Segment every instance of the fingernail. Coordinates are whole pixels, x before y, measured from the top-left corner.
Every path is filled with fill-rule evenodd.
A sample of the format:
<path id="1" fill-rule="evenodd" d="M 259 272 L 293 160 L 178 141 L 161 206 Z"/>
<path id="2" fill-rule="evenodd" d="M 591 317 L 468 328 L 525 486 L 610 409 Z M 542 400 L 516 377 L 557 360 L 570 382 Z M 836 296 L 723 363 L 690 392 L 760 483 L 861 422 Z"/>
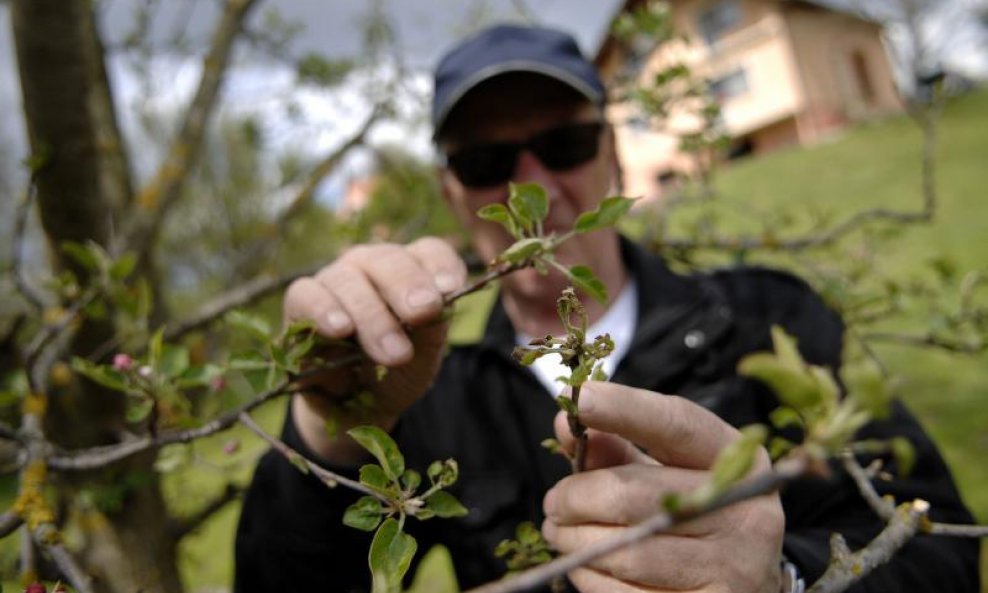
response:
<path id="1" fill-rule="evenodd" d="M 451 292 L 459 288 L 459 281 L 454 275 L 446 273 L 440 273 L 434 277 L 434 284 L 440 291 L 446 293 Z"/>
<path id="2" fill-rule="evenodd" d="M 325 321 L 329 329 L 334 332 L 342 331 L 348 328 L 350 324 L 350 319 L 346 314 L 338 310 L 334 310 L 326 314 Z"/>
<path id="3" fill-rule="evenodd" d="M 408 340 L 402 335 L 396 332 L 385 335 L 380 342 L 381 346 L 384 352 L 390 359 L 395 360 L 403 358 L 407 355 L 410 347 Z"/>
<path id="4" fill-rule="evenodd" d="M 578 412 L 582 414 L 592 412 L 593 410 L 593 405 L 592 401 L 593 397 L 592 391 L 585 383 L 581 388 L 580 396 L 578 404 Z"/>
<path id="5" fill-rule="evenodd" d="M 407 294 L 406 301 L 408 305 L 414 308 L 420 308 L 435 304 L 438 302 L 438 297 L 434 291 L 426 289 L 415 289 Z"/>

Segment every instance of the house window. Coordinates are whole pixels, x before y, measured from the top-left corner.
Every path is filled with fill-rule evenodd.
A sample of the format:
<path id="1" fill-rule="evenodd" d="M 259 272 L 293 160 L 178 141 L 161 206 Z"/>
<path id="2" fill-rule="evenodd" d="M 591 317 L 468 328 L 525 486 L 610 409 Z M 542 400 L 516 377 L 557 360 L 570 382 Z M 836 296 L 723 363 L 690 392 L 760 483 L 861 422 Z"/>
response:
<path id="1" fill-rule="evenodd" d="M 720 102 L 725 102 L 749 91 L 749 85 L 746 72 L 744 68 L 738 68 L 726 74 L 710 81 L 710 92 L 715 99 Z"/>
<path id="2" fill-rule="evenodd" d="M 713 46 L 726 32 L 740 24 L 742 15 L 739 3 L 735 0 L 720 0 L 701 13 L 698 20 L 698 28 L 702 37 L 708 46 Z"/>

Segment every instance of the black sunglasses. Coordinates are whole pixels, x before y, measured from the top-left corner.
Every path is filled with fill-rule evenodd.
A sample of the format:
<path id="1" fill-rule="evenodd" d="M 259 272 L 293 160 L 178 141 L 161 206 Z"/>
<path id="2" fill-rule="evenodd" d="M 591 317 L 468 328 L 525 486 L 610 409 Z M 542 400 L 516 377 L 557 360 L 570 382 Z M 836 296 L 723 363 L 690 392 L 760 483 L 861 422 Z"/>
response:
<path id="1" fill-rule="evenodd" d="M 587 162 L 596 156 L 599 148 L 599 139 L 603 126 L 602 122 L 584 122 L 558 126 L 541 132 L 522 142 L 497 142 L 470 146 L 447 156 L 447 165 L 464 186 L 475 188 L 484 188 L 500 185 L 510 180 L 514 173 L 521 150 L 530 150 L 546 168 L 552 171 L 565 171 Z"/>

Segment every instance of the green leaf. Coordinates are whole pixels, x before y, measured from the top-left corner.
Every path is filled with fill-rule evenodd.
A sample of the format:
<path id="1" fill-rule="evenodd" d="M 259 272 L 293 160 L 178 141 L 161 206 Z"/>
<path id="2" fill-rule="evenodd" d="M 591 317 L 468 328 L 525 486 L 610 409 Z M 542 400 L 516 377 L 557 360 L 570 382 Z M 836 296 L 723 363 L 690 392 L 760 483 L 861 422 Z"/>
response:
<path id="1" fill-rule="evenodd" d="M 803 421 L 798 412 L 792 408 L 783 406 L 775 409 L 770 414 L 770 420 L 773 426 L 779 429 L 783 429 L 791 426 L 802 427 Z"/>
<path id="2" fill-rule="evenodd" d="M 907 476 L 911 472 L 915 465 L 916 455 L 915 449 L 911 442 L 905 437 L 898 437 L 891 440 L 889 445 L 897 464 L 899 477 Z"/>
<path id="3" fill-rule="evenodd" d="M 761 425 L 751 425 L 741 429 L 741 436 L 722 450 L 715 461 L 711 469 L 711 481 L 714 491 L 718 494 L 747 475 L 753 467 L 758 450 L 762 445 L 767 437 L 767 429 Z"/>
<path id="4" fill-rule="evenodd" d="M 144 421 L 150 414 L 154 406 L 154 400 L 149 397 L 144 397 L 130 403 L 127 407 L 125 416 L 128 423 L 136 423 Z"/>
<path id="5" fill-rule="evenodd" d="M 409 492 L 415 492 L 421 483 L 421 474 L 415 470 L 407 469 L 402 476 L 401 483 L 404 489 Z"/>
<path id="6" fill-rule="evenodd" d="M 563 395 L 556 398 L 556 402 L 559 408 L 570 416 L 574 416 L 578 415 L 578 411 L 577 406 L 570 397 Z"/>
<path id="7" fill-rule="evenodd" d="M 841 372 L 842 377 L 849 390 L 849 398 L 853 399 L 862 409 L 867 411 L 875 418 L 885 418 L 889 415 L 892 395 L 888 382 L 878 366 L 874 364 L 861 363 L 850 365 L 845 365 Z"/>
<path id="8" fill-rule="evenodd" d="M 454 496 L 445 491 L 440 490 L 433 493 L 426 500 L 426 507 L 434 512 L 436 516 L 443 518 L 465 516 L 468 512 L 467 508 L 462 505 Z"/>
<path id="9" fill-rule="evenodd" d="M 62 253 L 88 271 L 93 272 L 99 270 L 101 257 L 97 247 L 92 244 L 83 244 L 71 241 L 66 241 L 61 244 L 61 249 Z"/>
<path id="10" fill-rule="evenodd" d="M 343 523 L 350 527 L 364 531 L 373 531 L 380 523 L 383 517 L 385 510 L 380 501 L 376 498 L 372 496 L 363 496 L 347 508 L 343 517 Z"/>
<path id="11" fill-rule="evenodd" d="M 795 370 L 785 364 L 774 354 L 762 352 L 752 354 L 743 358 L 738 366 L 739 374 L 762 381 L 775 393 L 781 402 L 803 413 L 823 402 L 817 382 L 804 370 Z"/>
<path id="12" fill-rule="evenodd" d="M 137 258 L 135 254 L 131 252 L 127 252 L 111 264 L 109 271 L 111 278 L 118 281 L 126 279 L 132 273 L 136 266 Z"/>
<path id="13" fill-rule="evenodd" d="M 148 358 L 148 362 L 152 368 L 158 369 L 158 362 L 161 358 L 164 345 L 164 327 L 161 327 L 153 334 L 149 343 Z"/>
<path id="14" fill-rule="evenodd" d="M 206 364 L 202 366 L 190 367 L 179 376 L 175 381 L 175 385 L 180 389 L 187 389 L 195 387 L 200 387 L 209 386 L 213 380 L 223 375 L 225 371 L 222 367 L 212 364 Z"/>
<path id="15" fill-rule="evenodd" d="M 346 432 L 375 457 L 390 480 L 397 481 L 405 469 L 404 459 L 393 439 L 383 430 L 374 426 L 359 426 Z"/>
<path id="16" fill-rule="evenodd" d="M 602 201 L 595 211 L 582 213 L 577 219 L 574 225 L 574 230 L 578 233 L 588 233 L 605 227 L 612 226 L 623 216 L 628 212 L 634 200 L 622 197 L 608 197 Z"/>
<path id="17" fill-rule="evenodd" d="M 508 207 L 523 228 L 530 233 L 545 219 L 548 213 L 548 198 L 545 191 L 540 185 L 533 183 L 525 183 L 521 184 L 510 184 L 509 191 Z"/>
<path id="18" fill-rule="evenodd" d="M 436 461 L 431 464 L 427 470 L 427 474 L 431 482 L 436 485 L 443 488 L 447 487 L 455 483 L 458 478 L 458 463 L 453 459 L 448 459 L 444 461 Z"/>
<path id="19" fill-rule="evenodd" d="M 287 460 L 293 465 L 302 473 L 308 475 L 311 471 L 305 458 L 300 454 L 294 451 L 289 451 L 287 455 Z"/>
<path id="20" fill-rule="evenodd" d="M 74 357 L 71 364 L 73 370 L 102 386 L 118 391 L 126 391 L 128 387 L 126 376 L 110 367 L 98 365 L 92 363 L 82 358 Z"/>
<path id="21" fill-rule="evenodd" d="M 529 521 L 526 521 L 519 524 L 516 528 L 516 537 L 519 543 L 530 545 L 536 544 L 542 541 L 542 537 L 540 531 L 535 527 L 533 523 Z"/>
<path id="22" fill-rule="evenodd" d="M 273 332 L 269 323 L 261 317 L 237 310 L 227 313 L 225 319 L 226 323 L 233 327 L 247 332 L 255 338 L 264 342 L 270 342 L 273 338 Z"/>
<path id="23" fill-rule="evenodd" d="M 251 371 L 266 370 L 271 366 L 271 362 L 266 359 L 256 352 L 252 352 L 239 355 L 231 359 L 229 365 L 232 370 L 243 371 Z"/>
<path id="24" fill-rule="evenodd" d="M 401 531 L 398 522 L 392 518 L 388 518 L 379 527 L 371 544 L 368 559 L 372 577 L 372 593 L 400 593 L 402 579 L 407 571 L 417 548 L 417 543 L 414 538 Z"/>
<path id="25" fill-rule="evenodd" d="M 545 250 L 545 244 L 543 239 L 539 238 L 525 238 L 518 241 L 504 250 L 497 258 L 498 261 L 517 264 L 520 263 L 537 255 Z"/>
<path id="26" fill-rule="evenodd" d="M 807 367 L 797 347 L 795 338 L 788 334 L 784 329 L 777 325 L 771 326 L 771 334 L 774 350 L 780 361 L 787 367 L 793 370 L 800 370 Z"/>
<path id="27" fill-rule="evenodd" d="M 395 493 L 394 483 L 379 465 L 373 464 L 368 464 L 361 467 L 359 471 L 359 481 L 363 484 L 376 491 L 389 496 Z"/>
<path id="28" fill-rule="evenodd" d="M 511 213 L 505 205 L 496 203 L 485 206 L 476 212 L 478 217 L 484 220 L 501 224 L 508 232 L 512 237 L 521 238 L 521 233 L 519 232 L 518 225 Z"/>
<path id="29" fill-rule="evenodd" d="M 169 378 L 174 378 L 182 375 L 189 367 L 189 353 L 187 348 L 173 345 L 164 345 L 161 351 L 160 358 L 158 358 L 155 370 L 158 373 Z"/>
<path id="30" fill-rule="evenodd" d="M 567 274 L 570 281 L 573 285 L 602 304 L 606 304 L 608 298 L 607 293 L 606 286 L 595 276 L 590 268 L 584 265 L 577 265 L 568 269 Z"/>

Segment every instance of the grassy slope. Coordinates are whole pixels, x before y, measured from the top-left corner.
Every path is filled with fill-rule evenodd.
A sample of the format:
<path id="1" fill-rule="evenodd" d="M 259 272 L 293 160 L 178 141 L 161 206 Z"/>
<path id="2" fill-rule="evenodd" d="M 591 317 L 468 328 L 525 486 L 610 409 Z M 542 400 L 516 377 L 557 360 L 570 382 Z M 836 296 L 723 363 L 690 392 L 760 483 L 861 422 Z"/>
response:
<path id="1" fill-rule="evenodd" d="M 781 153 L 735 165 L 718 173 L 716 184 L 725 204 L 718 204 L 719 222 L 729 228 L 758 229 L 759 222 L 781 209 L 806 210 L 820 208 L 834 211 L 838 220 L 870 205 L 915 211 L 920 203 L 920 133 L 911 121 L 904 117 L 869 124 L 846 134 L 825 145 Z M 962 270 L 977 269 L 988 271 L 988 204 L 985 200 L 985 187 L 988 180 L 988 90 L 955 99 L 948 105 L 940 124 L 937 151 L 937 186 L 939 203 L 935 225 L 908 230 L 881 257 L 875 271 L 892 275 L 918 273 L 932 253 L 940 252 L 954 260 Z M 963 496 L 981 523 L 988 522 L 988 418 L 988 355 L 960 357 L 910 347 L 885 345 L 877 349 L 891 371 L 902 380 L 900 394 L 940 445 L 954 472 Z M 920 328 L 922 311 L 897 324 L 900 328 Z M 983 572 L 988 572 L 988 549 L 982 555 Z M 988 593 L 988 578 L 982 589 Z"/>

